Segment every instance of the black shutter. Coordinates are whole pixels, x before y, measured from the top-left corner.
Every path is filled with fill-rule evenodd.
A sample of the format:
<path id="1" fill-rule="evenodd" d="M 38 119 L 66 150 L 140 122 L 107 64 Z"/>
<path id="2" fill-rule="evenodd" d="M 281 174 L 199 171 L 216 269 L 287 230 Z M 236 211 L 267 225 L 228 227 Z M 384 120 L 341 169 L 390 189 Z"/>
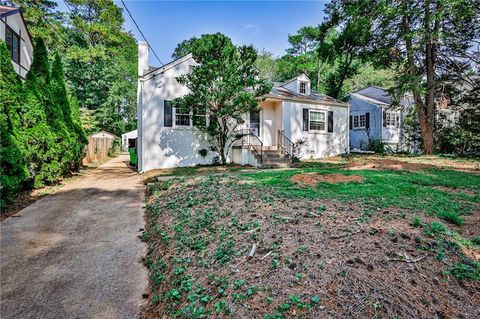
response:
<path id="1" fill-rule="evenodd" d="M 370 115 L 368 111 L 365 115 L 366 127 L 365 125 L 366 129 L 368 129 L 370 128 Z"/>
<path id="2" fill-rule="evenodd" d="M 172 127 L 172 121 L 173 123 L 172 114 L 172 108 L 168 100 L 165 100 L 164 103 L 164 126 L 167 127 Z"/>
<path id="3" fill-rule="evenodd" d="M 328 132 L 333 132 L 333 111 L 328 111 Z"/>
<path id="4" fill-rule="evenodd" d="M 381 111 L 383 112 L 383 127 L 386 127 L 386 111 L 385 110 Z"/>
<path id="5" fill-rule="evenodd" d="M 309 131 L 309 109 L 303 109 L 303 131 Z"/>
<path id="6" fill-rule="evenodd" d="M 351 131 L 353 128 L 353 118 L 351 114 L 349 117 L 349 127 Z"/>
<path id="7" fill-rule="evenodd" d="M 396 127 L 399 128 L 400 126 L 400 118 L 399 114 L 396 114 Z"/>

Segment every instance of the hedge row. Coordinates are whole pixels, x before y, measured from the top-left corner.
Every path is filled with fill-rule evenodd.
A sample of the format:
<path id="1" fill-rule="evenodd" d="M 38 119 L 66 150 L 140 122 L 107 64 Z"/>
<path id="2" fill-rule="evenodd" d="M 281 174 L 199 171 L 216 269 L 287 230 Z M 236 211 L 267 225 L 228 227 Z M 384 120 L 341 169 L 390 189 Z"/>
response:
<path id="1" fill-rule="evenodd" d="M 0 41 L 0 152 L 0 175 L 1 193 L 0 208 L 10 201 L 14 193 L 24 189 L 30 189 L 54 183 L 64 174 L 78 169 L 84 152 L 84 147 L 88 141 L 80 121 L 80 113 L 78 103 L 74 97 L 68 95 L 65 83 L 62 61 L 58 53 L 55 54 L 53 62 L 50 66 L 47 50 L 42 39 L 38 39 L 35 44 L 32 64 L 23 83 L 14 70 L 5 42 Z"/>

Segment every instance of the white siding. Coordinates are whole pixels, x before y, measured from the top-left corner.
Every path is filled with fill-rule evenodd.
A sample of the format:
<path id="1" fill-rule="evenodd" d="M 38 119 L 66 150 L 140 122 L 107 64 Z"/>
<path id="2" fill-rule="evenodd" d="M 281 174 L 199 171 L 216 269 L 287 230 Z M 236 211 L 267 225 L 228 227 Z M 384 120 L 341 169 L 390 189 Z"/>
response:
<path id="1" fill-rule="evenodd" d="M 0 39 L 5 42 L 6 40 L 6 24 L 15 32 L 21 37 L 20 44 L 20 65 L 12 60 L 13 65 L 15 70 L 20 76 L 23 80 L 25 78 L 31 64 L 33 56 L 33 45 L 30 40 L 25 24 L 24 24 L 20 14 L 18 13 L 2 18 L 0 22 Z"/>
<path id="2" fill-rule="evenodd" d="M 141 83 L 139 102 L 142 106 L 138 111 L 143 113 L 138 116 L 139 141 L 139 171 L 146 171 L 159 168 L 168 168 L 180 166 L 191 166 L 199 164 L 211 164 L 216 153 L 209 150 L 208 155 L 204 158 L 197 152 L 202 149 L 210 149 L 205 134 L 194 128 L 175 127 L 175 113 L 173 113 L 173 127 L 164 127 L 164 100 L 172 100 L 188 93 L 188 89 L 177 82 L 176 77 L 189 72 L 190 66 L 195 65 L 195 62 L 191 57 L 185 61 L 167 70 L 162 74 L 157 75 L 154 79 Z M 149 78 L 154 74 L 150 74 L 145 77 Z"/>
<path id="3" fill-rule="evenodd" d="M 308 138 L 308 145 L 303 147 L 302 159 L 315 158 L 319 158 L 338 155 L 348 152 L 348 107 L 324 105 L 308 104 L 293 102 L 284 102 L 284 110 L 283 115 L 286 135 L 294 142 L 301 138 Z M 309 109 L 329 111 L 333 111 L 333 132 L 317 132 L 303 131 L 303 108 Z"/>

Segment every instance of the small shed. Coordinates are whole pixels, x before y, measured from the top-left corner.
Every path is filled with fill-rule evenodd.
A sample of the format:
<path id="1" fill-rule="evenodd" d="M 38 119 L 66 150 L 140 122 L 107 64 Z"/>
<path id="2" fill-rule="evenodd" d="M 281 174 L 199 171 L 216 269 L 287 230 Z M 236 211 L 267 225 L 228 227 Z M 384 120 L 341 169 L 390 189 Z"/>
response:
<path id="1" fill-rule="evenodd" d="M 128 151 L 129 148 L 133 148 L 136 147 L 137 134 L 137 130 L 135 130 L 122 134 L 122 150 L 124 151 Z"/>
<path id="2" fill-rule="evenodd" d="M 108 132 L 104 131 L 100 131 L 88 137 L 88 143 L 86 151 L 86 155 L 83 160 L 83 164 L 89 163 L 95 161 L 103 160 L 104 158 L 108 157 L 110 149 L 113 147 L 114 140 L 118 137 Z"/>

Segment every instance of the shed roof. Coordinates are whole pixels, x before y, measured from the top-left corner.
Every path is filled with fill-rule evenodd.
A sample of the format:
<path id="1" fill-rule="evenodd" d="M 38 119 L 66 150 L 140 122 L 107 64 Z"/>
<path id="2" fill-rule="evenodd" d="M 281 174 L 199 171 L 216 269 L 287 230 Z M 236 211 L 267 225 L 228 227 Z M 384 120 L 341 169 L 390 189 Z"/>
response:
<path id="1" fill-rule="evenodd" d="M 113 134 L 102 130 L 102 131 L 96 133 L 91 135 L 90 137 L 99 138 L 109 138 L 113 139 L 117 137 Z"/>

